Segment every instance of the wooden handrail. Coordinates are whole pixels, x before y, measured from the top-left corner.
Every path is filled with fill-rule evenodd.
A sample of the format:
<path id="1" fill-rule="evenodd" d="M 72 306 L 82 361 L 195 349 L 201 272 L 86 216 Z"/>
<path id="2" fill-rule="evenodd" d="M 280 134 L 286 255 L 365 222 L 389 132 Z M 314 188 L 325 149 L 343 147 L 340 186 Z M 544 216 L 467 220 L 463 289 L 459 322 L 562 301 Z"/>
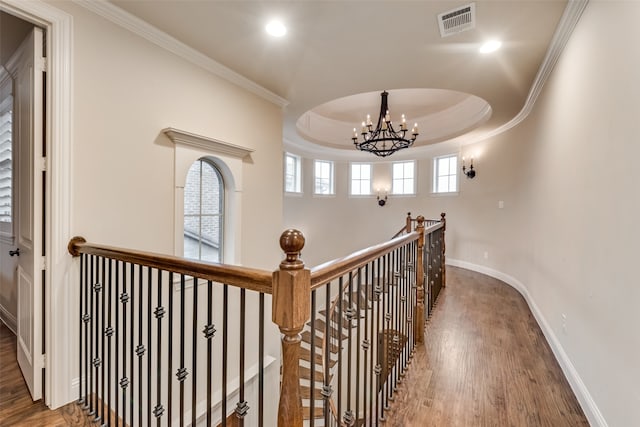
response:
<path id="1" fill-rule="evenodd" d="M 391 251 L 419 238 L 420 233 L 413 231 L 411 233 L 397 237 L 389 241 L 375 245 L 365 249 L 357 251 L 347 256 L 329 261 L 311 269 L 311 290 L 321 287 L 324 284 L 364 265 L 370 262 L 384 254 Z M 429 233 L 442 227 L 444 223 L 437 223 L 425 228 L 424 232 Z"/>
<path id="2" fill-rule="evenodd" d="M 149 252 L 139 251 L 89 243 L 82 237 L 73 237 L 68 245 L 68 252 L 75 257 L 81 254 L 95 255 L 125 262 L 137 264 L 213 281 L 268 294 L 272 294 L 272 272 L 263 270 L 231 265 L 191 260 L 179 257 Z"/>

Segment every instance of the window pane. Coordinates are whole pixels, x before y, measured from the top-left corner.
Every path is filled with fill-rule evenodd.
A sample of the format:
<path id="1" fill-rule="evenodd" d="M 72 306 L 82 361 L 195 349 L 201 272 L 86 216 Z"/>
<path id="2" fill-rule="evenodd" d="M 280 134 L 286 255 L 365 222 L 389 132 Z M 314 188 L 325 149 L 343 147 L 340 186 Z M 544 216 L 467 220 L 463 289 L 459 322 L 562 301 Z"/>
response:
<path id="1" fill-rule="evenodd" d="M 185 214 L 200 214 L 200 180 L 201 162 L 197 160 L 191 167 L 188 172 L 184 192 L 184 206 Z"/>
<path id="2" fill-rule="evenodd" d="M 448 190 L 448 180 L 446 176 L 444 177 L 439 177 L 438 180 L 438 192 L 447 192 Z"/>
<path id="3" fill-rule="evenodd" d="M 438 174 L 439 176 L 448 175 L 449 173 L 449 159 L 447 158 L 440 158 L 438 164 Z"/>
<path id="4" fill-rule="evenodd" d="M 200 217 L 189 217 L 185 216 L 184 221 L 184 255 L 186 258 L 199 259 L 199 247 Z"/>
<path id="5" fill-rule="evenodd" d="M 412 180 L 406 179 L 408 180 L 404 180 L 404 186 L 403 191 L 404 189 L 404 194 L 412 194 L 413 192 L 413 180 Z"/>
<path id="6" fill-rule="evenodd" d="M 220 197 L 221 183 L 217 173 L 209 163 L 203 162 L 202 167 L 202 191 L 201 195 L 202 213 L 204 215 L 220 214 Z"/>
<path id="7" fill-rule="evenodd" d="M 220 227 L 219 216 L 207 216 L 202 218 L 201 259 L 202 260 L 214 262 L 219 262 L 220 232 L 219 225 Z"/>

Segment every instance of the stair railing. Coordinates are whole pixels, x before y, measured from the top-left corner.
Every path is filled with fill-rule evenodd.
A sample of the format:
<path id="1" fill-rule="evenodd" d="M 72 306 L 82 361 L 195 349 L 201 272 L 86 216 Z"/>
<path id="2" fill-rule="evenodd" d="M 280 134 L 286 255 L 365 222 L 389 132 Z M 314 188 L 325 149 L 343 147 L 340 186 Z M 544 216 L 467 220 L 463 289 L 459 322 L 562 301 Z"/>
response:
<path id="1" fill-rule="evenodd" d="M 444 251 L 444 213 L 438 222 L 407 216 L 404 235 L 308 270 L 299 256 L 305 242 L 303 234 L 295 230 L 284 231 L 279 243 L 286 256 L 275 272 L 228 265 L 187 260 L 183 258 L 92 244 L 77 236 L 69 242 L 69 253 L 80 258 L 79 319 L 79 402 L 95 420 L 107 425 L 184 425 L 189 423 L 227 426 L 227 416 L 234 414 L 239 425 L 272 425 L 275 413 L 264 397 L 278 392 L 277 376 L 268 367 L 274 359 L 265 354 L 265 295 L 272 294 L 272 320 L 281 332 L 282 358 L 277 423 L 278 427 L 302 426 L 304 417 L 300 387 L 301 332 L 310 318 L 313 326 L 323 306 L 326 312 L 324 337 L 332 337 L 331 328 L 337 329 L 338 364 L 334 382 L 329 368 L 332 342 L 321 343 L 322 371 L 316 377 L 316 350 L 315 333 L 310 337 L 310 396 L 313 404 L 316 380 L 321 382 L 324 425 L 354 425 L 358 419 L 383 419 L 409 364 L 415 346 L 422 341 L 425 316 L 435 300 L 432 289 L 445 287 Z M 337 295 L 338 326 L 334 324 L 330 306 Z M 312 427 L 315 422 L 315 408 L 310 407 L 307 421 Z M 349 326 L 343 339 L 343 318 Z"/>

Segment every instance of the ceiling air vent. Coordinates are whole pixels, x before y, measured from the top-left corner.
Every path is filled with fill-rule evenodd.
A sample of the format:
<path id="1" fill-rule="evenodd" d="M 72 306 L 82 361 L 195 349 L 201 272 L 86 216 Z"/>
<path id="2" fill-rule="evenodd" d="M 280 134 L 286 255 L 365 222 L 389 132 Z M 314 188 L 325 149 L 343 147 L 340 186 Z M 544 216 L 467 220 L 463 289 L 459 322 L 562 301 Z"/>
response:
<path id="1" fill-rule="evenodd" d="M 459 33 L 460 32 L 475 28 L 475 3 L 471 3 L 471 4 L 448 11 L 438 15 L 438 20 L 441 36 L 444 37 Z"/>

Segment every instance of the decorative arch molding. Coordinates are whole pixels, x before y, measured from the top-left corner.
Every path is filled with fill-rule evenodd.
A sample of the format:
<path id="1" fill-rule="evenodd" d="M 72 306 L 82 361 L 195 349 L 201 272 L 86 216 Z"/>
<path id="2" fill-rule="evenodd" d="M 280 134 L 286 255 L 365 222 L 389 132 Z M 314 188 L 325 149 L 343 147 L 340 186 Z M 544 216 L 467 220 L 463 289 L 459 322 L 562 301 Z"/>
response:
<path id="1" fill-rule="evenodd" d="M 224 227 L 225 244 L 223 250 L 223 258 L 227 264 L 240 264 L 240 256 L 241 226 L 243 175 L 243 161 L 254 151 L 237 145 L 173 128 L 167 128 L 162 131 L 175 145 L 174 158 L 174 254 L 182 257 L 184 250 L 183 238 L 184 228 L 184 190 L 187 174 L 192 164 L 201 159 L 206 159 L 214 164 L 219 170 L 222 176 L 225 190 Z"/>

